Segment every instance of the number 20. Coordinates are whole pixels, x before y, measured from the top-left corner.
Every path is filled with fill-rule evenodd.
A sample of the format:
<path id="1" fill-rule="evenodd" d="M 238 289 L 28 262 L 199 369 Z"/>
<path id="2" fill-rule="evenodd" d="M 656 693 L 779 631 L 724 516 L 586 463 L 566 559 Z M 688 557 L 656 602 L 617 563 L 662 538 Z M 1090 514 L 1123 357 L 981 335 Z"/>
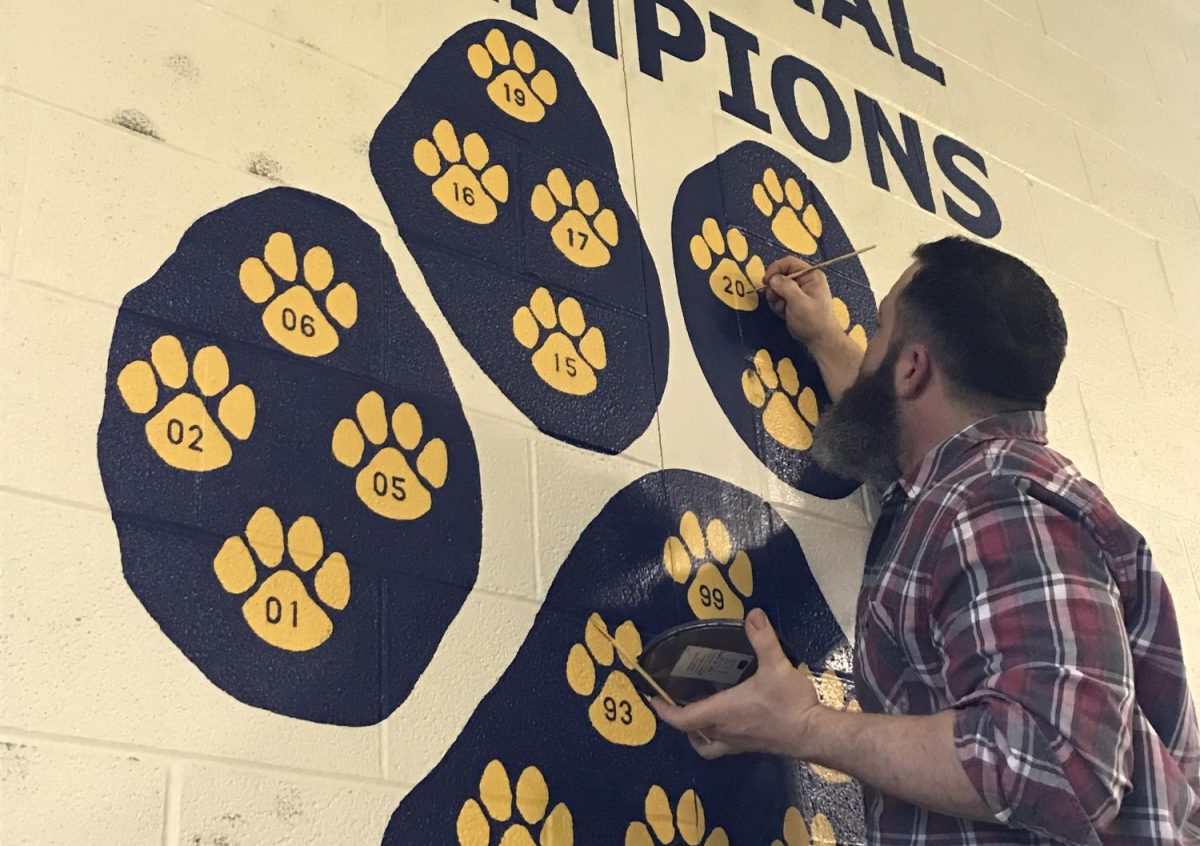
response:
<path id="1" fill-rule="evenodd" d="M 727 276 L 722 277 L 726 283 L 724 290 L 727 293 L 742 297 L 747 296 L 748 292 L 744 280 L 733 280 Z"/>

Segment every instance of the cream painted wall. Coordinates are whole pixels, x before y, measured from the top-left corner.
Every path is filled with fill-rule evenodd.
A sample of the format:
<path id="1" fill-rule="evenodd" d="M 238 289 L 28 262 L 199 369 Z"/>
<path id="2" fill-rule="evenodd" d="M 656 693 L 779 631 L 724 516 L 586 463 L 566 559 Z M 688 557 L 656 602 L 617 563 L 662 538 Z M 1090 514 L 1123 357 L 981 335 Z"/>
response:
<path id="1" fill-rule="evenodd" d="M 859 567 L 869 533 L 869 505 L 859 493 L 835 503 L 798 493 L 774 477 L 734 435 L 705 383 L 683 323 L 671 262 L 670 210 L 683 177 L 738 141 L 756 139 L 804 165 L 857 244 L 879 243 L 863 260 L 877 298 L 884 295 L 916 243 L 961 230 L 947 217 L 936 170 L 937 215 L 921 210 L 893 167 L 890 192 L 873 185 L 853 105 L 855 88 L 916 119 L 927 140 L 944 131 L 981 151 L 1005 226 L 994 242 L 1042 270 L 1061 299 L 1072 338 L 1065 368 L 1050 403 L 1051 442 L 1108 492 L 1123 514 L 1146 534 L 1175 597 L 1192 676 L 1200 680 L 1200 348 L 1194 330 L 1200 317 L 1200 8 L 1183 0 L 907 0 L 916 48 L 945 69 L 945 87 L 873 48 L 854 22 L 835 28 L 786 0 L 690 3 L 707 26 L 710 10 L 759 35 L 760 55 L 750 57 L 760 107 L 772 117 L 770 135 L 720 111 L 717 92 L 729 90 L 725 52 L 710 29 L 704 56 L 689 64 L 665 55 L 661 82 L 639 71 L 632 0 L 619 2 L 620 61 L 593 50 L 584 7 L 569 16 L 543 0 L 537 21 L 492 0 L 295 2 L 7 0 L 0 8 L 0 283 L 4 292 L 0 394 L 4 402 L 0 611 L 0 843 L 375 843 L 401 797 L 433 767 L 520 646 L 556 571 L 584 526 L 619 488 L 654 468 L 679 467 L 709 473 L 760 494 L 777 506 L 801 540 L 822 590 L 843 629 L 850 631 Z M 117 541 L 95 458 L 109 345 L 120 299 L 156 271 L 191 223 L 213 209 L 278 183 L 314 191 L 350 207 L 380 233 L 405 293 L 436 337 L 474 432 L 482 472 L 484 544 L 478 582 L 411 697 L 377 727 L 351 728 L 294 720 L 243 705 L 212 684 L 162 634 L 122 579 Z M 367 146 L 377 125 L 436 46 L 462 26 L 489 16 L 512 21 L 550 40 L 572 62 L 613 140 L 620 179 L 658 266 L 671 334 L 670 375 L 655 423 L 628 450 L 613 458 L 571 447 L 540 434 L 470 358 L 449 327 L 396 230 L 367 164 Z M 848 160 L 822 163 L 790 138 L 770 97 L 769 63 L 784 52 L 802 57 L 825 71 L 849 107 L 856 138 Z M 885 3 L 874 0 L 885 34 L 894 38 Z"/>

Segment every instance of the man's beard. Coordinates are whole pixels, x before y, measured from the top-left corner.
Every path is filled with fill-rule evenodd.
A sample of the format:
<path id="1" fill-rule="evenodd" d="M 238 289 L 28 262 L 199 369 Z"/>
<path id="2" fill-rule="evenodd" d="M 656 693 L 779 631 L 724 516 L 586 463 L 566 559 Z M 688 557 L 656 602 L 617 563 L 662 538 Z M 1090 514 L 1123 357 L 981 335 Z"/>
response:
<path id="1" fill-rule="evenodd" d="M 838 475 L 883 488 L 900 477 L 901 469 L 899 464 L 900 434 L 897 399 L 894 382 L 894 369 L 899 353 L 898 346 L 892 345 L 879 366 L 871 373 L 859 376 L 838 401 L 825 411 L 814 431 L 813 456 L 821 467 Z"/>

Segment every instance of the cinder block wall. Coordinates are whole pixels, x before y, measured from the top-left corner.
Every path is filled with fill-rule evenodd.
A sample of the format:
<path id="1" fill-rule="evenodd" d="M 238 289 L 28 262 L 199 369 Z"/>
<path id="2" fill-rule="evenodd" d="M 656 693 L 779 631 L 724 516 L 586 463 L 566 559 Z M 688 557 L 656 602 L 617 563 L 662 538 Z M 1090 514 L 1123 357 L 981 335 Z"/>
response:
<path id="1" fill-rule="evenodd" d="M 584 3 L 571 15 L 547 2 L 348 0 L 339 3 L 152 0 L 90 3 L 14 0 L 0 5 L 0 273 L 4 294 L 0 392 L 4 399 L 0 609 L 0 843 L 227 844 L 379 842 L 395 808 L 441 758 L 524 642 L 558 571 L 583 529 L 621 487 L 658 468 L 687 468 L 731 482 L 768 500 L 796 534 L 831 612 L 849 633 L 872 505 L 861 492 L 830 501 L 781 482 L 737 436 L 708 385 L 682 313 L 672 252 L 672 206 L 685 176 L 746 139 L 772 147 L 805 171 L 856 246 L 879 244 L 862 262 L 877 299 L 883 297 L 918 242 L 957 232 L 987 236 L 1042 271 L 1060 298 L 1071 331 L 1068 358 L 1049 407 L 1051 438 L 1148 538 L 1174 595 L 1193 679 L 1200 680 L 1200 284 L 1200 7 L 1183 0 L 908 0 L 906 27 L 881 0 L 861 1 L 840 20 L 834 1 L 676 2 L 655 4 L 620 0 L 608 51 Z M 170 639 L 128 584 L 96 451 L 119 309 L 126 294 L 156 274 L 194 221 L 241 198 L 279 185 L 308 190 L 345 206 L 378 233 L 405 296 L 430 331 L 465 411 L 479 463 L 483 539 L 477 578 L 410 696 L 377 724 L 355 727 L 281 715 L 231 697 Z M 652 424 L 613 456 L 542 433 L 457 336 L 386 206 L 367 157 L 377 127 L 436 48 L 464 26 L 493 17 L 526 28 L 562 52 L 590 97 L 613 146 L 616 174 L 658 272 L 670 335 L 668 380 Z M 772 86 L 782 55 L 811 64 L 847 117 L 843 127 L 811 80 Z M 925 163 L 897 155 L 862 122 L 872 100 L 899 146 L 919 135 Z M 960 141 L 956 168 L 946 166 L 934 146 L 940 137 Z M 433 109 L 448 93 L 422 91 Z"/>

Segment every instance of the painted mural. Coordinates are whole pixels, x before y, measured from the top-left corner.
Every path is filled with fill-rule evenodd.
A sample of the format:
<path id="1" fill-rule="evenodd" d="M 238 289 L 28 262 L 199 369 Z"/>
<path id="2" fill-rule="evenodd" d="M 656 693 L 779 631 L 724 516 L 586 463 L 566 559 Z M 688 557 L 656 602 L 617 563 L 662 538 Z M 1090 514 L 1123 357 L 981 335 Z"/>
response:
<path id="1" fill-rule="evenodd" d="M 814 264 L 855 250 L 825 198 L 799 167 L 769 147 L 748 140 L 728 150 L 687 176 L 679 190 L 672 216 L 672 244 L 678 291 L 689 336 L 708 385 L 737 434 L 770 470 L 790 486 L 826 498 L 841 498 L 853 491 L 857 484 L 823 471 L 809 456 L 813 429 L 828 398 L 815 360 L 787 334 L 784 323 L 770 310 L 761 294 L 765 267 L 784 255 L 797 255 Z M 863 349 L 875 327 L 876 306 L 862 263 L 856 257 L 825 270 L 842 327 Z"/>
<path id="2" fill-rule="evenodd" d="M 661 724 L 633 686 L 633 672 L 594 625 L 603 625 L 631 657 L 663 628 L 697 618 L 740 618 L 752 607 L 764 607 L 779 633 L 813 669 L 822 698 L 833 707 L 854 707 L 848 646 L 809 569 L 800 543 L 779 515 L 758 496 L 715 478 L 682 469 L 648 474 L 617 493 L 583 531 L 558 573 L 529 634 L 507 671 L 480 704 L 444 758 L 400 804 L 386 832 L 384 844 L 441 843 L 481 846 L 491 843 L 567 846 L 573 843 L 686 844 L 768 843 L 863 842 L 861 797 L 857 785 L 840 773 L 771 756 L 747 755 L 704 763 L 679 733 Z"/>
<path id="3" fill-rule="evenodd" d="M 309 192 L 277 187 L 232 203 L 197 220 L 154 276 L 126 295 L 114 329 L 97 451 L 129 586 L 169 639 L 216 685 L 246 704 L 293 718 L 350 726 L 376 725 L 407 698 L 475 583 L 482 544 L 479 464 L 467 418 L 433 337 L 406 299 L 377 234 L 348 208 Z M 686 470 L 661 470 L 617 492 L 578 536 L 518 653 L 433 770 L 395 809 L 383 842 L 567 846 L 574 843 L 675 844 L 862 842 L 861 791 L 841 772 L 757 754 L 704 763 L 679 733 L 659 724 L 625 659 L 671 625 L 698 619 L 739 619 L 761 606 L 812 674 L 825 704 L 854 709 L 849 648 L 813 577 L 798 539 L 766 501 L 727 482 Z M 370 167 L 396 225 L 450 327 L 485 374 L 544 434 L 597 452 L 619 454 L 649 428 L 666 384 L 669 336 L 657 271 L 619 181 L 611 141 L 571 64 L 551 43 L 511 23 L 489 20 L 467 25 L 436 49 L 380 124 L 370 146 Z M 709 387 L 739 437 L 781 480 L 829 499 L 846 496 L 855 485 L 818 470 L 807 455 L 826 394 L 814 365 L 759 296 L 765 265 L 787 252 L 818 261 L 854 249 L 827 202 L 799 167 L 768 147 L 748 142 L 723 153 L 684 179 L 670 220 L 674 265 L 686 328 Z M 861 345 L 874 327 L 876 306 L 857 259 L 829 272 L 843 329 Z"/>
<path id="4" fill-rule="evenodd" d="M 279 187 L 234 202 L 197 220 L 156 274 L 125 296 L 114 330 L 98 445 L 101 474 L 120 542 L 126 581 L 165 634 L 213 683 L 247 704 L 309 721 L 367 726 L 383 719 L 409 694 L 476 579 L 481 541 L 481 500 L 476 448 L 456 393 L 433 338 L 401 292 L 390 260 L 373 230 L 347 208 L 308 192 Z"/>
<path id="5" fill-rule="evenodd" d="M 502 21 L 481 21 L 461 29 L 435 51 L 379 126 L 369 150 L 372 170 L 403 238 L 449 324 L 479 366 L 541 431 L 565 441 L 609 454 L 622 451 L 649 426 L 665 387 L 668 358 L 668 333 L 657 272 L 617 176 L 612 145 L 597 112 L 568 60 L 550 43 L 527 30 Z"/>

